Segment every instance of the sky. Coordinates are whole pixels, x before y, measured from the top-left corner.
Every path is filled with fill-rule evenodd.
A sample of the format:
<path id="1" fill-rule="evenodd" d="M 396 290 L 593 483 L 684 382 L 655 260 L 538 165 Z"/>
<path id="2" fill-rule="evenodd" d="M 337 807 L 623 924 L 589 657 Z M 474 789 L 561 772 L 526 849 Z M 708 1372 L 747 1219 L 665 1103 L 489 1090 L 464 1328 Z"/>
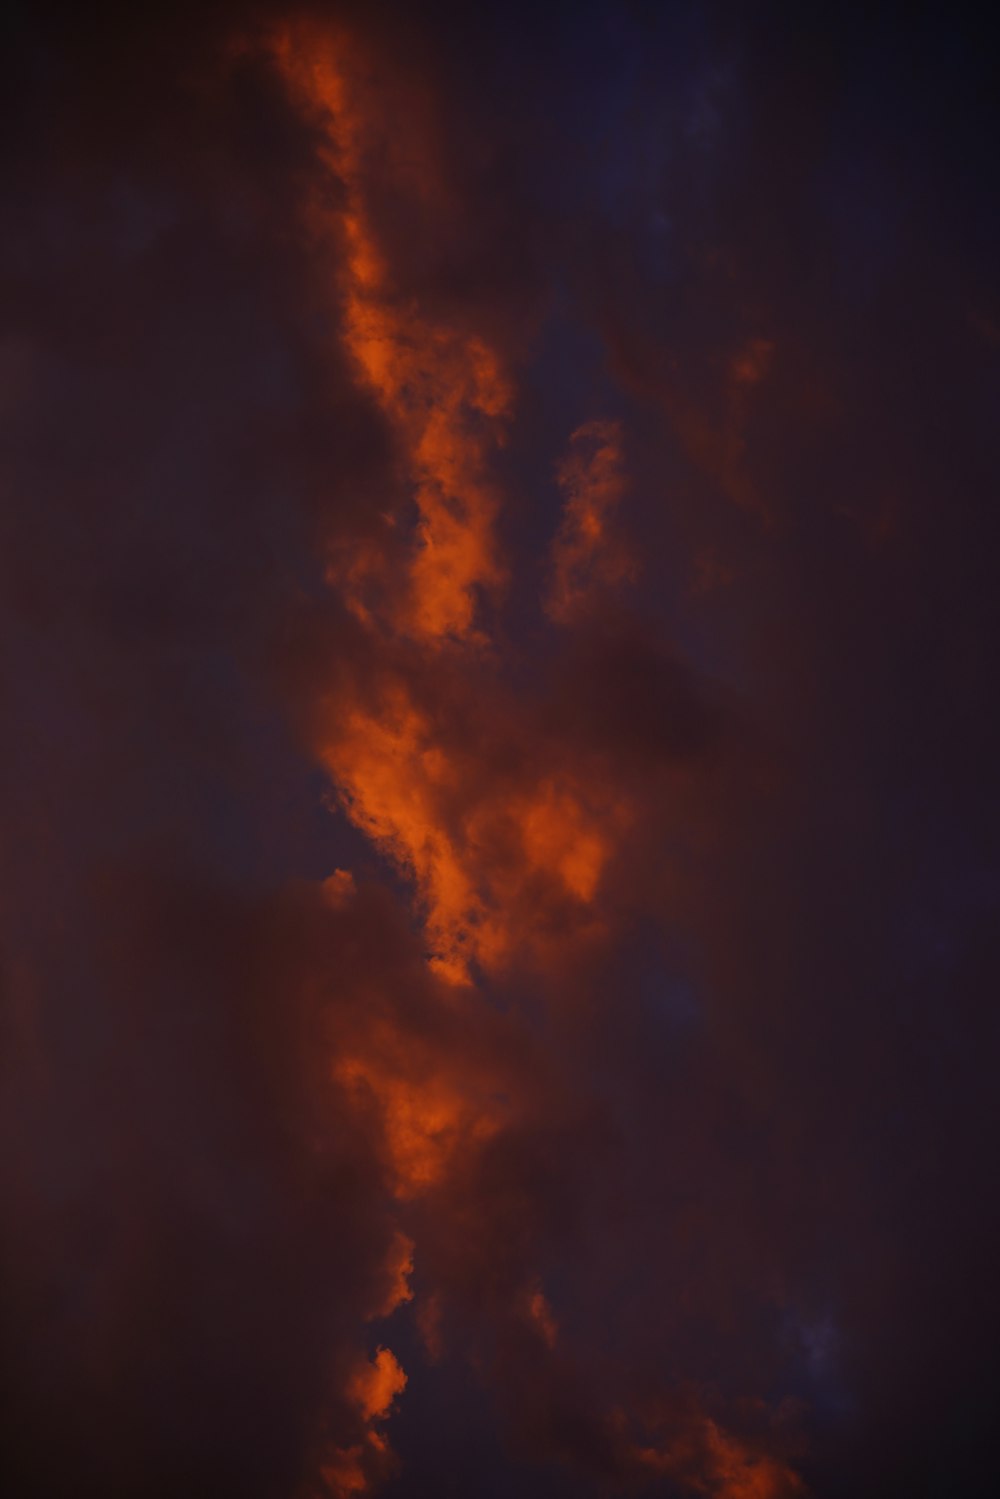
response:
<path id="1" fill-rule="evenodd" d="M 37 0 L 4 12 L 0 152 L 0 1113 L 0 1477 L 16 1499 L 604 1499 L 970 1499 L 995 1492 L 1000 1034 L 1000 717 L 995 706 L 1000 620 L 1000 225 L 990 47 L 969 13 L 933 6 L 901 24 L 876 9 L 596 0 L 567 4 L 238 3 L 68 7 Z"/>

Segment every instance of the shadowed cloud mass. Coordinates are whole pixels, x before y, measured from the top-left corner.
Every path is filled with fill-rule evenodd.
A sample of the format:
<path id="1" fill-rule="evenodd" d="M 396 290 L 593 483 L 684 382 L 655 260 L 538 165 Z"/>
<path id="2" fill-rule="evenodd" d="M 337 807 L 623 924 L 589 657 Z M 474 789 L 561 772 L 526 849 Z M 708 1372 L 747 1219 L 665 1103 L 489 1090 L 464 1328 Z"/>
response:
<path id="1" fill-rule="evenodd" d="M 997 1020 L 996 421 L 1000 312 L 993 103 L 977 31 L 957 15 L 911 22 L 607 2 L 568 8 L 236 4 L 135 13 L 21 6 L 5 21 L 0 474 L 0 898 L 3 1475 L 23 1499 L 198 1494 L 263 1499 L 559 1496 L 767 1499 L 992 1493 Z"/>

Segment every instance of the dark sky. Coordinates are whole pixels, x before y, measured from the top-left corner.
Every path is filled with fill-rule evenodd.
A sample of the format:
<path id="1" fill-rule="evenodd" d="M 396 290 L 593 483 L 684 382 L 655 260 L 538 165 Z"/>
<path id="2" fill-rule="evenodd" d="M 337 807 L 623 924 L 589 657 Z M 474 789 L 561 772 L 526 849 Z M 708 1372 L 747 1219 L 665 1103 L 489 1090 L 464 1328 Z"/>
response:
<path id="1" fill-rule="evenodd" d="M 0 834 L 2 1474 L 12 1499 L 424 1499 L 887 1499 L 996 1493 L 1000 925 L 1000 584 L 1000 213 L 995 164 L 1000 127 L 988 37 L 953 7 L 902 23 L 845 8 L 604 2 L 568 5 L 16 5 L 4 15 L 0 166 Z"/>

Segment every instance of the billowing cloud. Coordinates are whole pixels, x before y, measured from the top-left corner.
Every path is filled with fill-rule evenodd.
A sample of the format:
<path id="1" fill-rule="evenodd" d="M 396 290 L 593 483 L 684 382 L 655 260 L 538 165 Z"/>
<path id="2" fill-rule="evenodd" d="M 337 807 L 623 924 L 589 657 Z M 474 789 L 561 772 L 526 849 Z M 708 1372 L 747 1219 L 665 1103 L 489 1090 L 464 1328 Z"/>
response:
<path id="1" fill-rule="evenodd" d="M 996 734 L 987 703 L 996 636 L 987 317 L 995 259 L 957 163 L 977 160 L 971 104 L 939 159 L 923 93 L 837 23 L 832 45 L 711 7 L 583 7 L 571 26 L 517 8 L 457 18 L 405 7 L 263 5 L 88 22 L 21 12 L 5 173 L 0 409 L 11 437 L 0 460 L 0 664 L 8 723 L 0 758 L 0 930 L 3 994 L 3 1461 L 19 1496 L 230 1494 L 256 1499 L 440 1493 L 854 1498 L 973 1472 L 986 1388 L 995 1238 L 980 1188 L 990 1156 Z M 924 176 L 952 214 L 927 209 Z"/>

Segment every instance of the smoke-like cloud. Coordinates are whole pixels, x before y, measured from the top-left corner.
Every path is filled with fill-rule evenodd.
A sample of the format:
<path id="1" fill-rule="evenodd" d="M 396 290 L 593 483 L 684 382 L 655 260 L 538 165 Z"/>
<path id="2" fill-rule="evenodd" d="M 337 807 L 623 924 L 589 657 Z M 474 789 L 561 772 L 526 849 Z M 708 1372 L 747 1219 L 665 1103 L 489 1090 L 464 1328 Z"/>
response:
<path id="1" fill-rule="evenodd" d="M 450 17 L 395 7 L 262 5 L 87 20 L 24 8 L 14 22 L 2 275 L 0 542 L 3 689 L 2 840 L 4 1465 L 17 1495 L 365 1495 L 643 1492 L 734 1499 L 877 1493 L 946 1468 L 970 1491 L 979 1444 L 987 1362 L 992 1231 L 976 1185 L 993 1141 L 985 1063 L 992 1047 L 995 726 L 984 704 L 997 625 L 990 557 L 990 236 L 957 171 L 976 109 L 939 136 L 920 88 L 849 28 L 774 30 L 713 5 Z M 922 197 L 909 131 L 948 146 L 926 169 L 962 224 L 941 228 Z M 874 108 L 882 79 L 896 124 Z"/>

